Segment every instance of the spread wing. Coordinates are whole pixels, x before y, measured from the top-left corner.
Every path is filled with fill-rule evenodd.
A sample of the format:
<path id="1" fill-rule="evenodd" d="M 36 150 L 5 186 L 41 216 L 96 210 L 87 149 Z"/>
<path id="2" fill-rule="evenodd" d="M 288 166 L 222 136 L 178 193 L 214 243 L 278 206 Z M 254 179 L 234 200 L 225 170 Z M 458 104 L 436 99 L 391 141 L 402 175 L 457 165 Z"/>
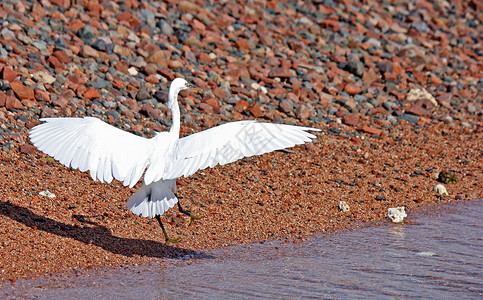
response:
<path id="1" fill-rule="evenodd" d="M 32 143 L 40 150 L 56 159 L 67 167 L 77 168 L 82 171 L 89 170 L 92 179 L 110 183 L 113 178 L 123 181 L 124 185 L 134 186 L 142 175 L 148 163 L 151 140 L 135 135 L 112 126 L 96 118 L 86 117 L 84 118 L 49 118 L 41 119 L 44 123 L 34 127 L 29 133 Z"/>
<path id="2" fill-rule="evenodd" d="M 172 179 L 184 176 L 190 176 L 198 170 L 213 167 L 218 164 L 222 165 L 233 162 L 244 157 L 259 155 L 276 150 L 279 150 L 308 142 L 317 137 L 306 131 L 320 131 L 320 129 L 279 124 L 266 123 L 262 123 L 255 121 L 240 121 L 221 125 L 177 140 L 174 146 L 172 159 L 168 161 L 164 172 L 158 170 L 157 176 L 154 177 L 154 181 L 161 179 Z"/>

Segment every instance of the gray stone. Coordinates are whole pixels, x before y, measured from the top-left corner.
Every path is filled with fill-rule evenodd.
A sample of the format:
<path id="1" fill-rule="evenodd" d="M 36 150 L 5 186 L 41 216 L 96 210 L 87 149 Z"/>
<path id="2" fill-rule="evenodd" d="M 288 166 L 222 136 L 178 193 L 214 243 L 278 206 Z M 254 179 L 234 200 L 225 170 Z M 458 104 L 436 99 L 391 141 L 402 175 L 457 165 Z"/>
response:
<path id="1" fill-rule="evenodd" d="M 142 101 L 151 97 L 150 93 L 143 87 L 144 88 L 139 89 L 139 90 L 136 95 L 136 100 L 138 101 Z"/>
<path id="2" fill-rule="evenodd" d="M 7 28 L 3 28 L 1 32 L 0 32 L 3 37 L 7 40 L 11 39 L 15 39 L 15 34 Z"/>
<path id="3" fill-rule="evenodd" d="M 167 36 L 171 36 L 174 35 L 174 31 L 171 25 L 164 20 L 159 20 L 161 21 L 157 22 L 157 28 L 158 26 L 161 30 L 161 32 Z"/>
<path id="4" fill-rule="evenodd" d="M 401 119 L 413 124 L 419 122 L 420 118 L 418 116 L 410 114 L 404 114 L 397 119 Z"/>
<path id="5" fill-rule="evenodd" d="M 94 88 L 99 89 L 105 88 L 109 86 L 111 83 L 109 81 L 102 79 L 98 77 L 97 76 L 96 80 L 88 82 L 87 85 L 89 85 Z"/>
<path id="6" fill-rule="evenodd" d="M 99 39 L 97 40 L 90 46 L 99 51 L 107 52 L 107 43 L 103 40 L 101 39 Z"/>
<path id="7" fill-rule="evenodd" d="M 397 118 L 391 115 L 388 115 L 386 119 L 392 124 L 397 124 L 398 122 Z"/>
<path id="8" fill-rule="evenodd" d="M 393 71 L 393 65 L 389 62 L 379 62 L 381 63 L 377 63 L 377 66 L 381 72 L 382 73 L 387 73 L 385 72 L 392 73 Z"/>
<path id="9" fill-rule="evenodd" d="M 86 25 L 84 26 L 78 30 L 77 34 L 81 39 L 86 40 L 90 40 L 90 39 L 95 37 L 95 35 L 92 29 L 89 25 Z"/>
<path id="10" fill-rule="evenodd" d="M 109 112 L 108 110 L 105 114 L 107 115 L 111 115 L 115 120 L 119 120 L 119 114 L 118 112 L 109 110 Z"/>
<path id="11" fill-rule="evenodd" d="M 343 63 L 339 64 L 339 68 L 340 68 L 353 74 L 357 76 L 362 77 L 362 76 L 364 72 L 364 64 L 360 61 L 349 61 L 351 62 Z"/>
<path id="12" fill-rule="evenodd" d="M 48 51 L 47 46 L 47 45 L 44 41 L 40 41 L 39 40 L 32 42 L 32 46 L 33 46 L 39 50 L 42 54 L 46 55 L 50 55 L 50 51 Z"/>
<path id="13" fill-rule="evenodd" d="M 416 29 L 419 33 L 423 33 L 427 34 L 429 32 L 429 28 L 427 24 L 423 21 L 416 21 L 411 24 L 412 29 L 413 28 Z"/>
<path id="14" fill-rule="evenodd" d="M 389 112 L 391 113 L 396 106 L 397 108 L 397 104 L 393 102 L 383 102 L 382 106 Z"/>

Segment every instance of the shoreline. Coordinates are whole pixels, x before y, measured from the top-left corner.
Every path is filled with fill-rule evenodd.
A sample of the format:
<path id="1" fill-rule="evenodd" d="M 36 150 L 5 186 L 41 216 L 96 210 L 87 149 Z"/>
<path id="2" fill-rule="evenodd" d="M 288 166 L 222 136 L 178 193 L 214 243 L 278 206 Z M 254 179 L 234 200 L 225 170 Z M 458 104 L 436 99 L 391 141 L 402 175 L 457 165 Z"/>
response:
<path id="1" fill-rule="evenodd" d="M 245 244 L 277 239 L 299 242 L 312 235 L 348 228 L 353 224 L 385 220 L 388 207 L 405 206 L 408 214 L 421 207 L 434 206 L 456 200 L 465 200 L 481 198 L 478 182 L 482 182 L 477 139 L 466 139 L 459 151 L 443 146 L 448 140 L 466 137 L 460 130 L 451 131 L 445 138 L 427 134 L 423 144 L 411 129 L 380 139 L 362 138 L 356 148 L 350 136 L 331 136 L 322 131 L 314 145 L 294 147 L 294 153 L 276 152 L 199 172 L 189 178 L 183 178 L 178 186 L 183 206 L 206 217 L 188 227 L 189 220 L 175 209 L 170 209 L 163 218 L 170 236 L 182 238 L 179 244 L 165 246 L 161 230 L 153 220 L 132 215 L 124 204 L 133 192 L 118 182 L 110 185 L 92 181 L 87 174 L 65 168 L 37 151 L 32 154 L 2 154 L 0 168 L 7 183 L 1 194 L 1 229 L 0 242 L 5 254 L 1 260 L 2 270 L 1 280 L 11 280 L 65 272 L 77 272 L 94 268 L 116 268 L 147 262 L 169 256 L 178 256 L 238 244 Z M 450 196 L 440 196 L 432 191 L 438 173 L 463 154 L 469 159 L 450 169 L 460 178 L 457 184 L 445 184 Z M 426 157 L 413 150 L 422 146 L 441 151 L 438 156 Z M 390 152 L 383 149 L 400 134 L 405 134 L 406 140 L 393 144 Z M 346 201 L 351 209 L 347 212 L 341 212 L 336 208 L 340 199 Z M 52 200 L 37 194 L 47 189 L 56 195 Z M 417 175 L 414 171 L 429 168 L 433 171 Z M 388 160 L 387 156 L 398 157 L 398 160 Z M 393 165 L 388 169 L 386 161 Z M 425 128 L 430 133 L 432 126 Z"/>

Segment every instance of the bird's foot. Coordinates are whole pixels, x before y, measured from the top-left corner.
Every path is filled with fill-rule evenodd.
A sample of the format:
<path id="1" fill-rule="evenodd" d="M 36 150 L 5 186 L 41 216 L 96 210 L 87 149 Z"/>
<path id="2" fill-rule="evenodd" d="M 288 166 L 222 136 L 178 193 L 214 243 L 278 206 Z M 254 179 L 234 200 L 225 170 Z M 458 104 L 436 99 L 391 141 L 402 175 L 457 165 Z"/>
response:
<path id="1" fill-rule="evenodd" d="M 172 244 L 178 243 L 180 242 L 180 238 L 169 238 L 169 237 L 161 221 L 160 216 L 161 215 L 156 215 L 155 217 L 157 220 L 160 226 L 165 237 L 165 244 L 167 245 L 169 243 L 174 243 Z"/>
<path id="2" fill-rule="evenodd" d="M 191 226 L 194 220 L 199 220 L 203 218 L 204 218 L 204 216 L 196 215 L 190 213 L 189 215 L 190 217 L 190 222 L 188 226 Z"/>
<path id="3" fill-rule="evenodd" d="M 165 238 L 166 238 L 165 244 L 168 245 L 166 244 L 171 243 L 175 244 L 180 242 L 180 238 L 169 238 L 166 234 Z"/>

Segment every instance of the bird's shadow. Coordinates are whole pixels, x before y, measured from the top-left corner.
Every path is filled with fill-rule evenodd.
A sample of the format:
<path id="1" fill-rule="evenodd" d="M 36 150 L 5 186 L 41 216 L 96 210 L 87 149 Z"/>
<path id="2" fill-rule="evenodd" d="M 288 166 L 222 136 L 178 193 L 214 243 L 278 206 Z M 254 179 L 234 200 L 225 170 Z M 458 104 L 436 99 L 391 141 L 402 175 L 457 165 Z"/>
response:
<path id="1" fill-rule="evenodd" d="M 170 246 L 156 241 L 137 239 L 125 238 L 112 235 L 109 229 L 94 222 L 87 220 L 86 216 L 78 215 L 72 216 L 84 224 L 94 225 L 93 227 L 72 225 L 63 223 L 37 214 L 26 208 L 7 202 L 0 201 L 0 213 L 16 221 L 36 230 L 40 230 L 63 237 L 74 239 L 86 244 L 92 244 L 112 253 L 130 257 L 137 255 L 141 256 L 162 258 L 169 257 L 173 258 L 182 257 L 186 255 L 195 256 L 195 251 L 187 249 Z"/>

